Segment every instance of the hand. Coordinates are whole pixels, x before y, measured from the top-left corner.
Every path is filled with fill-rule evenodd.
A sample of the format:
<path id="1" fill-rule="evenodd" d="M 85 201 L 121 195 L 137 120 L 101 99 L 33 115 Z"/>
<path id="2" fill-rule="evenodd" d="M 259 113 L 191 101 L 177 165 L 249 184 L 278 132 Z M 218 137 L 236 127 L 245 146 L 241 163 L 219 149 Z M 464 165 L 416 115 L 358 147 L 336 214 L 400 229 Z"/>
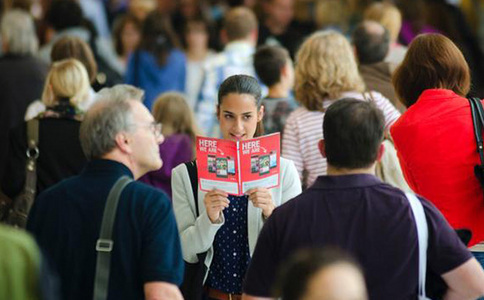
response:
<path id="1" fill-rule="evenodd" d="M 268 189 L 264 188 L 253 188 L 255 189 L 251 189 L 246 193 L 249 197 L 249 201 L 251 201 L 255 207 L 261 208 L 263 214 L 265 218 L 268 218 L 272 213 L 275 207 L 274 203 L 273 203 L 271 194 Z"/>
<path id="2" fill-rule="evenodd" d="M 228 194 L 221 190 L 215 189 L 210 191 L 205 195 L 204 199 L 204 203 L 206 208 L 207 214 L 209 218 L 212 223 L 216 223 L 219 219 L 223 210 L 229 206 Z"/>

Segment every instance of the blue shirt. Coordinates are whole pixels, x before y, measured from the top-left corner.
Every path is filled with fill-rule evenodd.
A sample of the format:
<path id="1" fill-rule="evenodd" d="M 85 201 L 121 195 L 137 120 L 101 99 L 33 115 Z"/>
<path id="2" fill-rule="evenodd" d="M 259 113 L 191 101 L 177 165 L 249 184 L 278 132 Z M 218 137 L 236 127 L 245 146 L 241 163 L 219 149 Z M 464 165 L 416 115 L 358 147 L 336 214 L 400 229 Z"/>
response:
<path id="1" fill-rule="evenodd" d="M 32 232 L 47 258 L 59 275 L 62 289 L 62 299 L 78 300 L 92 299 L 97 254 L 95 248 L 98 237 L 107 196 L 114 183 L 123 175 L 133 177 L 131 171 L 123 164 L 109 160 L 95 160 L 90 162 L 80 175 L 65 180 L 42 192 L 36 200 L 29 216 L 27 229 Z M 183 279 L 183 270 L 184 266 L 176 223 L 170 202 L 166 194 L 143 183 L 134 181 L 127 185 L 120 197 L 113 229 L 113 250 L 111 254 L 111 263 L 108 299 L 144 299 L 143 285 L 147 282 L 161 281 L 179 285 Z"/>
<path id="2" fill-rule="evenodd" d="M 133 53 L 129 59 L 125 79 L 126 83 L 139 87 L 145 91 L 145 98 L 144 103 L 150 111 L 153 104 L 158 96 L 162 93 L 170 91 L 177 91 L 183 93 L 185 92 L 186 62 L 186 56 L 181 50 L 173 49 L 168 56 L 165 65 L 159 65 L 155 56 L 148 52 L 140 50 Z M 137 59 L 135 55 L 139 55 Z"/>
<path id="3" fill-rule="evenodd" d="M 207 286 L 227 293 L 238 294 L 242 294 L 242 282 L 250 260 L 250 255 L 248 243 L 247 216 L 248 196 L 239 197 L 233 196 L 229 196 L 230 206 L 223 211 L 225 222 L 223 226 L 217 232 L 213 246 L 214 248 L 214 255 L 206 283 Z"/>

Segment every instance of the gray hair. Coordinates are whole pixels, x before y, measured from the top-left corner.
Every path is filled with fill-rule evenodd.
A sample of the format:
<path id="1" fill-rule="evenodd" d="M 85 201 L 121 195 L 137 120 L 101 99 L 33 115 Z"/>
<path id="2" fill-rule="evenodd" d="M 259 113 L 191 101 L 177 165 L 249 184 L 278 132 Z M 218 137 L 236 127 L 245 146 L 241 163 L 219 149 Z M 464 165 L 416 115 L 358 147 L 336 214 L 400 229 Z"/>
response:
<path id="1" fill-rule="evenodd" d="M 80 128 L 80 140 L 83 151 L 88 160 L 94 159 L 102 157 L 111 151 L 116 147 L 116 135 L 121 132 L 131 132 L 133 128 L 133 118 L 131 108 L 130 101 L 140 101 L 145 93 L 141 90 L 129 85 L 117 85 L 111 88 L 104 88 L 98 94 L 96 103 L 89 109 L 85 116 Z"/>
<path id="2" fill-rule="evenodd" d="M 37 38 L 34 24 L 32 16 L 26 12 L 18 9 L 13 9 L 6 12 L 3 17 L 0 26 L 1 28 L 2 38 L 8 46 L 8 53 L 24 55 L 26 54 L 35 55 L 38 49 L 39 43 Z"/>

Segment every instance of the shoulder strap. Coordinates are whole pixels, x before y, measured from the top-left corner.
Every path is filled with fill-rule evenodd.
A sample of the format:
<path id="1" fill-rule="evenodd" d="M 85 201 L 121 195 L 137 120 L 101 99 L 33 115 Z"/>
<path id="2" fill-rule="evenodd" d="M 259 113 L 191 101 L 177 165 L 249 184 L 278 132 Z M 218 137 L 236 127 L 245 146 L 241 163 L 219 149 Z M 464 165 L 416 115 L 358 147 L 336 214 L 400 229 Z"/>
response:
<path id="1" fill-rule="evenodd" d="M 140 81 L 139 77 L 139 73 L 140 73 L 139 67 L 140 51 L 138 50 L 136 50 L 133 55 L 134 55 L 133 60 L 134 58 L 134 64 L 133 68 L 134 72 L 134 86 L 139 86 L 139 81 Z"/>
<path id="2" fill-rule="evenodd" d="M 32 120 L 27 121 L 27 144 L 29 148 L 36 148 L 38 144 L 39 138 L 39 120 L 36 118 L 30 119 Z"/>
<path id="3" fill-rule="evenodd" d="M 19 197 L 15 198 L 7 219 L 7 223 L 13 226 L 18 227 L 25 228 L 29 213 L 34 201 L 37 188 L 37 179 L 36 162 L 39 155 L 38 143 L 39 129 L 39 120 L 35 118 L 27 121 L 27 142 L 28 148 L 26 152 L 25 179 L 23 190 Z"/>
<path id="4" fill-rule="evenodd" d="M 194 201 L 195 201 L 196 215 L 198 216 L 200 215 L 199 211 L 198 200 L 198 174 L 196 160 L 192 160 L 194 161 L 186 162 L 185 164 L 187 168 L 190 179 Z"/>
<path id="5" fill-rule="evenodd" d="M 483 144 L 482 131 L 484 127 L 484 111 L 480 99 L 476 98 L 467 98 L 470 104 L 473 123 L 474 128 L 474 132 L 477 145 L 477 150 L 479 154 L 481 165 L 484 165 L 484 155 Z"/>
<path id="6" fill-rule="evenodd" d="M 119 178 L 110 191 L 105 205 L 99 238 L 96 244 L 97 258 L 94 288 L 94 293 L 93 300 L 103 300 L 107 299 L 110 268 L 110 264 L 111 252 L 113 248 L 112 231 L 115 219 L 120 196 L 123 190 L 132 180 L 129 176 L 124 176 Z"/>
<path id="7" fill-rule="evenodd" d="M 427 299 L 425 290 L 427 258 L 428 238 L 428 226 L 423 206 L 419 199 L 412 193 L 405 193 L 407 198 L 409 201 L 414 217 L 416 224 L 418 239 L 419 261 L 419 268 L 418 287 L 419 299 Z"/>

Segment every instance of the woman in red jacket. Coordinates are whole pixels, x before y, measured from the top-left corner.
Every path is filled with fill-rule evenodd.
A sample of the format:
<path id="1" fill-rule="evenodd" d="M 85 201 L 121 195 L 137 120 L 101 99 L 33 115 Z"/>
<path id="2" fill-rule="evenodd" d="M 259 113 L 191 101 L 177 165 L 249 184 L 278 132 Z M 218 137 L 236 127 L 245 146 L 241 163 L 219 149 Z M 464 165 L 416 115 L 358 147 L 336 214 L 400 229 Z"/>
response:
<path id="1" fill-rule="evenodd" d="M 411 188 L 417 193 L 433 202 L 454 228 L 466 228 L 472 230 L 471 250 L 480 261 L 484 264 L 484 252 L 478 252 L 483 245 L 477 245 L 484 240 L 484 194 L 474 174 L 473 167 L 480 163 L 473 128 L 470 106 L 466 96 L 470 89 L 470 73 L 469 68 L 461 52 L 452 41 L 440 34 L 419 35 L 411 44 L 403 62 L 394 74 L 393 81 L 398 97 L 408 109 L 392 127 L 391 132 L 404 174 Z"/>

